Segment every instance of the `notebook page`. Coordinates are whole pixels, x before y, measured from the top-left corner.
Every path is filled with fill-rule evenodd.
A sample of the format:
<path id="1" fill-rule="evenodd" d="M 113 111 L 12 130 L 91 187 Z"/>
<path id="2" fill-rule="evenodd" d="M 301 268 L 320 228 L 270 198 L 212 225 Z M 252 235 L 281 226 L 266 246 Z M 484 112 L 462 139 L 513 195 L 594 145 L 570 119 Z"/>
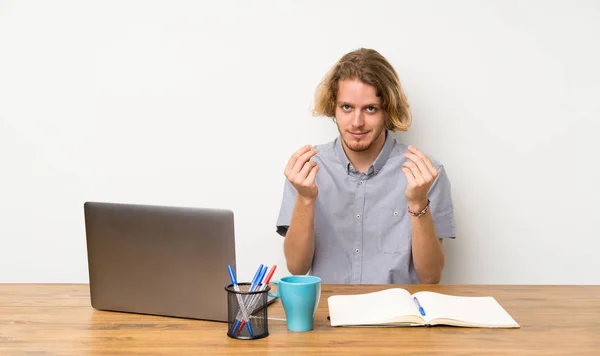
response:
<path id="1" fill-rule="evenodd" d="M 517 323 L 493 297 L 472 297 L 454 296 L 425 291 L 414 294 L 419 300 L 425 310 L 427 322 L 434 319 L 446 319 L 460 321 L 460 325 L 465 325 L 485 327 L 506 327 L 511 326 L 518 327 Z"/>
<path id="2" fill-rule="evenodd" d="M 363 294 L 347 295 L 336 295 L 328 298 L 329 313 L 332 326 L 345 325 L 360 325 L 379 324 L 391 322 L 394 318 L 408 315 L 419 316 L 418 310 L 415 305 L 410 294 L 406 290 L 398 288 L 392 288 L 381 291 Z"/>

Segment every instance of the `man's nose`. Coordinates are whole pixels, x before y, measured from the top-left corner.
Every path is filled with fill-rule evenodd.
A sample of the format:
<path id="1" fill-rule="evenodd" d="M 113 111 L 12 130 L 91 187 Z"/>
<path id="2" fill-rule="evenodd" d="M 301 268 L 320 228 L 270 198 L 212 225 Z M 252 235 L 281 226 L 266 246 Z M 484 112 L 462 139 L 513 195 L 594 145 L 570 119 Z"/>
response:
<path id="1" fill-rule="evenodd" d="M 361 110 L 356 110 L 352 118 L 352 126 L 359 127 L 363 126 L 364 124 L 364 118 L 363 114 Z"/>

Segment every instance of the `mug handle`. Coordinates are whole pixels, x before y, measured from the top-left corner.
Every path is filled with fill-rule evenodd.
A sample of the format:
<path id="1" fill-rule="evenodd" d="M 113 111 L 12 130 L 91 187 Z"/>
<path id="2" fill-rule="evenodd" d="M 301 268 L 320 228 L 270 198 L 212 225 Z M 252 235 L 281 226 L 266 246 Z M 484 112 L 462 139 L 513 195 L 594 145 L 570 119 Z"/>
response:
<path id="1" fill-rule="evenodd" d="M 267 294 L 271 297 L 280 298 L 279 291 L 279 281 L 277 280 L 275 281 L 271 281 L 270 283 L 274 284 L 278 287 L 277 290 L 276 294 L 272 294 L 271 292 L 267 292 Z"/>

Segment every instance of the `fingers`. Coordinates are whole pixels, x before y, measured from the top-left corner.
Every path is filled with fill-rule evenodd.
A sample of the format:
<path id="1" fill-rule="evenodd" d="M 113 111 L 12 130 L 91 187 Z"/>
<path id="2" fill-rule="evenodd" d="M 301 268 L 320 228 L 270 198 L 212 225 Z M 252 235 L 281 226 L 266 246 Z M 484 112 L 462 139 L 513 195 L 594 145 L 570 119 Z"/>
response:
<path id="1" fill-rule="evenodd" d="M 288 176 L 292 174 L 299 173 L 303 168 L 306 163 L 318 152 L 316 149 L 312 149 L 312 146 L 306 145 L 294 153 L 289 160 L 286 166 L 285 171 L 285 175 Z"/>
<path id="2" fill-rule="evenodd" d="M 316 162 L 306 162 L 298 174 L 294 174 L 292 173 L 295 178 L 296 182 L 300 183 L 301 182 L 307 179 L 308 175 L 317 164 Z"/>
<path id="3" fill-rule="evenodd" d="M 287 165 L 286 164 L 285 174 L 288 179 L 295 187 L 308 186 L 314 185 L 317 171 L 319 170 L 316 162 L 310 160 L 317 152 L 317 150 L 312 148 L 310 145 L 306 145 L 294 153 L 290 158 Z"/>
<path id="4" fill-rule="evenodd" d="M 306 145 L 301 148 L 294 153 L 290 158 L 286 166 L 285 170 L 286 176 L 290 172 L 292 168 L 295 164 L 297 160 L 300 156 L 308 151 L 311 147 L 310 145 Z"/>
<path id="5" fill-rule="evenodd" d="M 306 179 L 306 182 L 309 184 L 314 184 L 316 177 L 317 172 L 318 174 L 319 166 L 315 164 L 311 169 Z"/>
<path id="6" fill-rule="evenodd" d="M 405 157 L 409 158 L 412 162 L 405 162 L 407 163 L 411 163 L 418 168 L 419 172 L 419 175 L 427 181 L 431 181 L 433 180 L 433 176 L 428 167 L 421 157 L 411 153 L 404 153 Z M 412 170 L 412 166 L 408 167 Z"/>
<path id="7" fill-rule="evenodd" d="M 403 169 L 408 169 L 408 170 L 412 176 L 412 178 L 414 182 L 413 186 L 421 186 L 425 185 L 426 181 L 426 180 L 423 175 L 418 166 L 412 162 L 405 162 L 403 165 Z"/>
<path id="8" fill-rule="evenodd" d="M 409 186 L 416 186 L 417 183 L 413 174 L 409 168 L 403 167 L 402 170 L 405 175 Z"/>
<path id="9" fill-rule="evenodd" d="M 296 161 L 292 169 L 292 172 L 299 172 L 303 167 L 317 152 L 317 150 L 311 148 L 308 152 L 303 153 Z"/>
<path id="10" fill-rule="evenodd" d="M 410 145 L 409 144 L 408 148 L 410 152 L 414 157 L 409 159 L 413 160 L 417 164 L 423 173 L 425 173 L 425 169 L 421 166 L 420 161 L 426 167 L 428 171 L 434 179 L 438 176 L 438 171 L 427 155 L 426 155 L 415 147 Z M 417 159 L 417 157 L 421 160 L 415 161 L 413 158 Z"/>

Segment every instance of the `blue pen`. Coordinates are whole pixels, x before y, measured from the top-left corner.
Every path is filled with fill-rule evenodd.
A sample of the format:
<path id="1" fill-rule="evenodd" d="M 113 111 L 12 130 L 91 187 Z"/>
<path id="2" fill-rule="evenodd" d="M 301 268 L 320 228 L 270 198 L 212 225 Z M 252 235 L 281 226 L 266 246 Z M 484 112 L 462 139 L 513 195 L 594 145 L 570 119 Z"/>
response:
<path id="1" fill-rule="evenodd" d="M 251 326 L 249 317 L 247 313 L 245 305 L 243 303 L 242 298 L 240 294 L 236 294 L 237 299 L 241 310 L 242 316 L 246 322 L 250 336 L 253 336 L 253 332 Z M 228 265 L 228 269 L 229 275 L 235 291 L 239 291 L 240 290 L 234 273 L 231 265 Z M 236 318 L 232 330 L 235 332 L 238 328 L 240 323 L 239 318 Z"/>
<path id="2" fill-rule="evenodd" d="M 232 329 L 234 334 L 235 333 L 241 331 L 240 325 L 240 321 L 239 311 L 237 316 Z M 251 285 L 251 286 L 255 284 L 257 279 L 259 278 L 262 272 L 263 268 L 263 264 L 260 264 L 252 280 Z M 238 295 L 238 303 L 240 304 L 240 308 L 245 307 L 242 300 L 240 295 Z M 246 324 L 248 324 L 248 329 L 252 336 L 252 334 L 251 327 L 249 323 L 249 319 L 248 317 Z M 250 291 L 252 291 L 251 288 Z"/>
<path id="3" fill-rule="evenodd" d="M 268 266 L 264 266 L 261 270 L 259 274 L 253 279 L 251 286 L 249 290 L 251 292 L 256 291 L 262 283 L 268 269 Z M 250 311 L 253 306 L 254 303 L 255 305 L 255 299 L 259 296 L 257 295 L 251 295 L 253 296 L 249 296 L 249 301 L 247 300 L 248 303 L 246 304 L 247 310 L 249 310 Z M 239 314 L 242 311 L 238 311 L 238 313 L 236 316 L 236 320 L 240 319 L 243 316 Z"/>
<path id="4" fill-rule="evenodd" d="M 257 289 L 261 286 L 267 274 L 268 270 L 268 266 L 265 265 L 263 268 L 263 272 L 262 273 L 259 281 L 256 288 Z"/>
<path id="5" fill-rule="evenodd" d="M 417 306 L 422 316 L 425 316 L 426 315 L 424 310 L 420 304 L 420 303 L 416 297 L 413 297 L 413 299 Z"/>
<path id="6" fill-rule="evenodd" d="M 262 265 L 261 263 L 255 274 L 251 282 L 251 287 L 259 277 L 262 272 L 263 267 L 263 263 Z"/>
<path id="7" fill-rule="evenodd" d="M 251 291 L 255 291 L 262 282 L 262 281 L 264 278 L 268 269 L 268 266 L 264 266 L 261 270 L 258 276 L 259 277 L 255 279 L 251 285 L 250 290 Z"/>
<path id="8" fill-rule="evenodd" d="M 266 289 L 269 283 L 276 268 L 276 264 L 269 272 L 266 265 L 263 270 L 264 272 L 261 277 L 261 279 L 256 289 L 258 291 L 262 291 Z M 257 305 L 260 300 L 260 295 L 257 294 L 252 297 L 247 309 L 249 314 L 252 314 Z"/>

